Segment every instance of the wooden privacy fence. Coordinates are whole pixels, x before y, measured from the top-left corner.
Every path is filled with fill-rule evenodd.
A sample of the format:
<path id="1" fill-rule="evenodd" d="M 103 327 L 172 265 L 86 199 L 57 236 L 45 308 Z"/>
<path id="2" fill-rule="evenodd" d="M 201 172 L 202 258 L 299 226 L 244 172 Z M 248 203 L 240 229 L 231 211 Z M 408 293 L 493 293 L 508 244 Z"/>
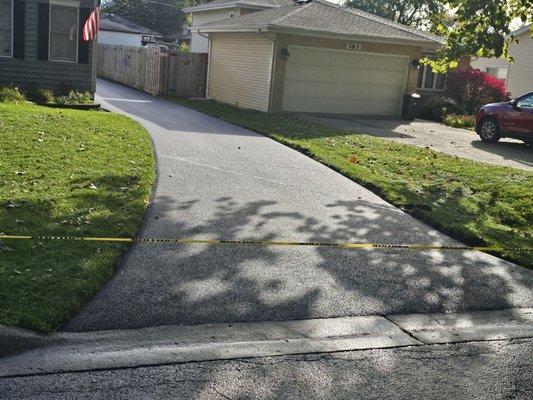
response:
<path id="1" fill-rule="evenodd" d="M 98 77 L 114 81 L 154 95 L 169 95 L 186 98 L 205 97 L 207 74 L 208 55 L 204 53 L 174 53 L 166 49 L 133 47 L 127 46 L 101 44 L 98 48 L 97 71 Z"/>

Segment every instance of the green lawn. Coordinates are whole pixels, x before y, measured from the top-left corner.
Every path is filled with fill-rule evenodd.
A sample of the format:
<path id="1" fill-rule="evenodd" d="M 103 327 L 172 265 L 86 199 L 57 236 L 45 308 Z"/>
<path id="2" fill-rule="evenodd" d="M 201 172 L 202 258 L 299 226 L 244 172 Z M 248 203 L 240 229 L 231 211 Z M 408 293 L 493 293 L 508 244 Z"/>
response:
<path id="1" fill-rule="evenodd" d="M 125 117 L 111 113 L 54 109 L 31 105 L 0 104 L 0 232 L 7 234 L 36 235 L 59 235 L 132 236 L 137 232 L 149 198 L 155 174 L 150 140 L 146 131 L 138 124 Z M 76 313 L 102 286 L 113 275 L 113 269 L 126 246 L 116 244 L 63 241 L 48 242 L 0 240 L 0 324 L 49 331 L 56 329 Z"/>
<path id="2" fill-rule="evenodd" d="M 512 247 L 533 247 L 533 174 L 523 171 L 476 162 L 413 146 L 398 144 L 369 136 L 334 128 L 284 115 L 263 113 L 251 110 L 243 110 L 213 101 L 195 100 L 173 100 L 181 104 L 263 134 L 299 150 L 336 170 L 373 191 L 383 198 L 436 228 L 471 245 L 488 245 Z M 529 268 L 533 265 L 533 252 L 506 251 L 500 256 Z"/>

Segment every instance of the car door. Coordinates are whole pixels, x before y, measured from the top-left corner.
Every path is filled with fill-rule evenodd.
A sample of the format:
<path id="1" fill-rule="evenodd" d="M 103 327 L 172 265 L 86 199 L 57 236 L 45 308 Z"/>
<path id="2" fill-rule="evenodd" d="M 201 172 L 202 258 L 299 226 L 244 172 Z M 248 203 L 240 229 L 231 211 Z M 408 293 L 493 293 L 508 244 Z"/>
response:
<path id="1" fill-rule="evenodd" d="M 525 134 L 533 136 L 533 92 L 518 99 L 516 103 L 516 108 L 518 112 L 515 117 L 515 128 L 516 132 Z"/>

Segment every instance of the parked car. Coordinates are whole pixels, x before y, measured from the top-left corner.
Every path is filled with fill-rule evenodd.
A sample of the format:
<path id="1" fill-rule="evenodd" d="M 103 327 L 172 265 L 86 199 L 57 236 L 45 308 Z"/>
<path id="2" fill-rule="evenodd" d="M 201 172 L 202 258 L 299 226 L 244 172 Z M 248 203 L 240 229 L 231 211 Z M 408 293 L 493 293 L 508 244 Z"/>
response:
<path id="1" fill-rule="evenodd" d="M 476 130 L 482 141 L 490 143 L 496 143 L 500 138 L 505 137 L 513 138 L 521 140 L 529 144 L 533 144 L 533 92 L 508 102 L 487 104 L 480 109 L 476 116 Z"/>

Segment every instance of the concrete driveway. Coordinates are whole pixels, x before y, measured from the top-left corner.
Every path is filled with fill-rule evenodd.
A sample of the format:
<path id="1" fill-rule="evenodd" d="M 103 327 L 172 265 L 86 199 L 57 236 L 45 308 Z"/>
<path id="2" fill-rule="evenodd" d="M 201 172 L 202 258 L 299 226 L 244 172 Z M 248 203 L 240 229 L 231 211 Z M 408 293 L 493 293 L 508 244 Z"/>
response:
<path id="1" fill-rule="evenodd" d="M 482 142 L 474 131 L 463 129 L 452 128 L 439 123 L 424 120 L 406 121 L 398 118 L 380 117 L 313 114 L 297 114 L 301 117 L 356 132 L 366 134 L 401 143 L 424 147 L 429 147 L 433 150 L 468 159 L 533 171 L 533 147 L 525 145 L 522 141 L 511 139 L 503 139 L 496 144 L 489 144 Z"/>
<path id="2" fill-rule="evenodd" d="M 166 325 L 193 325 L 212 322 L 283 320 L 343 316 L 486 310 L 533 306 L 533 272 L 480 252 L 381 250 L 344 250 L 314 247 L 215 246 L 140 243 L 133 245 L 112 279 L 88 306 L 64 328 L 72 331 L 133 328 Z M 153 201 L 146 215 L 141 236 L 152 237 L 281 240 L 426 243 L 452 244 L 456 242 L 397 209 L 362 187 L 315 161 L 266 137 L 178 105 L 112 83 L 98 81 L 98 97 L 107 108 L 136 118 L 150 131 L 158 160 L 158 180 Z"/>

